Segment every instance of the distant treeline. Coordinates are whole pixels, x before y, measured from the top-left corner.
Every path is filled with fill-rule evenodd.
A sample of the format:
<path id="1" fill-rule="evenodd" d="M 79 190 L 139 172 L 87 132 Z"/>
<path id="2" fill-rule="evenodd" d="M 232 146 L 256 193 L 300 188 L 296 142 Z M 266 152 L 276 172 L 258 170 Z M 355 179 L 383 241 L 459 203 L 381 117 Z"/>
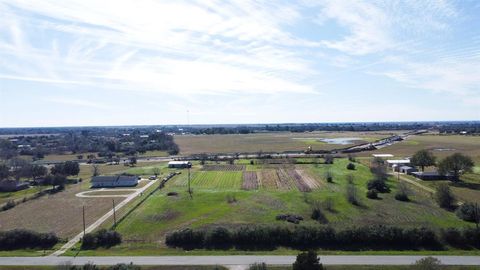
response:
<path id="1" fill-rule="evenodd" d="M 145 133 L 135 130 L 130 133 L 125 133 L 121 130 L 109 130 L 104 133 L 99 132 L 99 130 L 87 130 L 71 131 L 64 133 L 45 135 L 29 136 L 25 134 L 8 138 L 0 138 L 0 158 L 9 159 L 18 155 L 30 155 L 37 159 L 41 159 L 48 154 L 57 154 L 70 153 L 79 154 L 93 152 L 102 154 L 100 156 L 112 158 L 119 153 L 123 153 L 130 156 L 138 153 L 142 153 L 155 150 L 166 151 L 170 154 L 177 154 L 179 151 L 179 147 L 174 141 L 172 136 L 160 131 L 152 131 Z"/>
<path id="2" fill-rule="evenodd" d="M 439 130 L 442 133 L 459 133 L 476 134 L 480 133 L 480 121 L 435 121 L 431 122 L 380 122 L 358 123 L 294 123 L 274 124 L 212 125 L 176 125 L 154 126 L 93 127 L 76 127 L 34 128 L 6 128 L 0 129 L 0 134 L 21 134 L 25 135 L 32 134 L 36 135 L 41 134 L 49 135 L 54 134 L 88 134 L 93 137 L 98 136 L 114 137 L 120 134 L 149 134 L 156 132 L 181 134 L 185 133 L 200 134 L 244 134 L 262 132 L 286 131 L 293 132 L 320 131 L 370 131 L 393 130 L 408 130 L 431 129 Z"/>
<path id="3" fill-rule="evenodd" d="M 218 227 L 208 230 L 198 230 L 186 229 L 174 232 L 166 236 L 166 244 L 170 247 L 177 247 L 185 249 L 226 249 L 235 248 L 241 250 L 269 250 L 281 247 L 304 249 L 319 248 L 341 250 L 382 250 L 387 249 L 410 250 L 424 249 L 433 250 L 443 249 L 446 244 L 460 248 L 480 248 L 480 229 L 452 229 L 444 230 L 438 233 L 428 228 L 403 228 L 391 226 L 376 225 L 339 230 L 325 226 L 298 226 L 294 227 L 272 226 L 247 226 L 234 229 L 229 229 L 222 227 Z"/>

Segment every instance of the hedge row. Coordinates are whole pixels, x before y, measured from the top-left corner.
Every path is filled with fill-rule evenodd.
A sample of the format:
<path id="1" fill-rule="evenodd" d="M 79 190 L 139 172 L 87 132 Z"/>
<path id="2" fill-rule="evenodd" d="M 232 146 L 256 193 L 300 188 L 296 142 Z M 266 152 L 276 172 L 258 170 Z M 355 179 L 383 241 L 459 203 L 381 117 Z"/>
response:
<path id="1" fill-rule="evenodd" d="M 118 232 L 111 230 L 102 229 L 94 233 L 89 233 L 87 234 L 83 237 L 82 242 L 81 248 L 84 249 L 95 249 L 99 247 L 103 247 L 108 248 L 116 245 L 121 243 L 122 241 L 121 236 Z"/>
<path id="2" fill-rule="evenodd" d="M 410 250 L 421 249 L 437 250 L 442 249 L 445 244 L 453 245 L 451 238 L 446 231 L 437 235 L 433 230 L 426 228 L 402 228 L 382 225 L 376 226 L 357 227 L 338 231 L 330 227 L 322 226 L 300 226 L 292 228 L 284 227 L 254 226 L 242 227 L 230 230 L 222 227 L 218 227 L 208 230 L 199 230 L 185 229 L 168 234 L 166 238 L 166 244 L 171 247 L 177 247 L 185 249 L 227 249 L 234 248 L 242 250 L 266 250 L 281 247 L 287 247 L 301 249 L 318 248 L 344 250 L 375 249 L 406 249 Z M 480 230 L 473 229 L 453 230 L 457 233 L 453 239 L 467 247 L 480 247 Z"/>
<path id="3" fill-rule="evenodd" d="M 53 233 L 40 233 L 22 229 L 17 229 L 9 231 L 0 232 L 0 250 L 30 249 L 40 248 L 43 249 L 47 249 L 52 247 L 57 244 L 59 240 L 57 236 Z"/>

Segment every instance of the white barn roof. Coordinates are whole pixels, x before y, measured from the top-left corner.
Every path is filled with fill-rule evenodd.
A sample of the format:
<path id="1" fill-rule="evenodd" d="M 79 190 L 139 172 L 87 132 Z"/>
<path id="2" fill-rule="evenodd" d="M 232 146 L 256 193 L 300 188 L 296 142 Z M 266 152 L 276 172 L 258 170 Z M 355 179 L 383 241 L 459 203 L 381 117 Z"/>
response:
<path id="1" fill-rule="evenodd" d="M 373 157 L 381 157 L 379 158 L 388 157 L 393 157 L 393 155 L 391 154 L 372 154 Z"/>
<path id="2" fill-rule="evenodd" d="M 400 160 L 387 160 L 387 163 L 390 164 L 403 164 L 410 163 L 410 160 L 408 159 L 404 159 Z"/>
<path id="3" fill-rule="evenodd" d="M 167 164 L 172 165 L 186 165 L 191 163 L 188 161 L 171 161 Z"/>

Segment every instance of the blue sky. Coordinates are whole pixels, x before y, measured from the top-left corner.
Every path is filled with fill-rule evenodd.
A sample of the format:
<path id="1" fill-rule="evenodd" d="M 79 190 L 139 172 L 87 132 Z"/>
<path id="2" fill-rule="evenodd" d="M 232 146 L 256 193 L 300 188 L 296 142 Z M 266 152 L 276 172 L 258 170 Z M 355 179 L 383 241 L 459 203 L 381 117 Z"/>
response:
<path id="1" fill-rule="evenodd" d="M 444 120 L 480 120 L 480 2 L 472 0 L 453 1 L 441 0 L 330 1 L 312 0 L 290 1 L 236 1 L 68 0 L 34 1 L 0 0 L 0 127 L 39 126 L 177 124 L 187 123 L 187 110 L 192 124 L 245 123 L 401 121 Z"/>

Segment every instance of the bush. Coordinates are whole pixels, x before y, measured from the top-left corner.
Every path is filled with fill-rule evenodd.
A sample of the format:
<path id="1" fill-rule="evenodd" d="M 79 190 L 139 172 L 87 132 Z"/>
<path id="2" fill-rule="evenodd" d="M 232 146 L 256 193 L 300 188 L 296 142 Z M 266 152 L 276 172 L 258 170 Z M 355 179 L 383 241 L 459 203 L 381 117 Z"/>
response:
<path id="1" fill-rule="evenodd" d="M 333 175 L 328 169 L 325 173 L 325 179 L 328 181 L 326 182 L 332 183 L 333 181 Z"/>
<path id="2" fill-rule="evenodd" d="M 321 263 L 320 265 L 319 259 L 316 252 L 312 251 L 307 251 L 309 252 L 305 252 L 298 254 L 296 260 L 293 265 L 292 269 L 295 270 L 322 270 L 324 269 L 322 265 Z"/>
<path id="3" fill-rule="evenodd" d="M 120 244 L 122 240 L 121 236 L 118 232 L 111 230 L 102 229 L 97 232 L 93 233 L 89 233 L 84 236 L 82 240 L 82 243 L 81 248 L 84 249 L 95 249 L 99 247 L 102 247 L 109 248 L 116 245 Z"/>
<path id="4" fill-rule="evenodd" d="M 474 204 L 472 203 L 467 203 L 469 202 L 462 204 L 456 211 L 456 215 L 461 219 L 465 221 L 478 223 L 479 221 L 480 223 L 480 208 Z"/>
<path id="5" fill-rule="evenodd" d="M 328 221 L 326 217 L 323 213 L 320 207 L 319 206 L 315 206 L 312 211 L 311 217 L 312 219 L 317 221 L 321 223 L 328 223 Z"/>
<path id="6" fill-rule="evenodd" d="M 390 192 L 390 188 L 386 185 L 386 181 L 384 180 L 379 179 L 375 179 L 370 181 L 367 183 L 367 188 L 368 190 L 375 189 L 379 192 L 382 193 L 386 193 Z"/>
<path id="7" fill-rule="evenodd" d="M 407 201 L 411 200 L 409 198 L 410 191 L 408 187 L 404 182 L 400 182 L 398 185 L 398 189 L 396 194 L 395 195 L 395 199 L 401 201 Z"/>
<path id="8" fill-rule="evenodd" d="M 435 195 L 435 199 L 439 206 L 446 209 L 450 209 L 452 208 L 455 201 L 455 198 L 453 194 L 450 189 L 449 185 L 447 184 L 441 184 L 437 186 Z"/>
<path id="9" fill-rule="evenodd" d="M 355 170 L 355 165 L 353 163 L 349 163 L 346 168 L 349 170 Z"/>
<path id="10" fill-rule="evenodd" d="M 369 191 L 368 189 L 366 196 L 368 197 L 366 198 L 373 199 L 378 199 L 378 191 L 375 189 L 371 189 Z"/>
<path id="11" fill-rule="evenodd" d="M 15 204 L 14 200 L 9 200 L 1 207 L 1 211 L 6 211 L 15 207 L 16 206 L 16 202 Z"/>
<path id="12" fill-rule="evenodd" d="M 39 233 L 28 230 L 20 229 L 17 229 L 0 233 L 0 250 L 30 249 L 40 248 L 47 249 L 52 247 L 58 243 L 59 239 L 55 234 L 51 233 Z"/>
<path id="13" fill-rule="evenodd" d="M 264 263 L 254 263 L 254 264 L 249 266 L 248 270 L 266 270 L 268 269 L 266 264 Z"/>
<path id="14" fill-rule="evenodd" d="M 415 262 L 414 267 L 412 268 L 419 270 L 439 270 L 441 266 L 441 262 L 437 258 L 431 257 L 425 257 Z"/>
<path id="15" fill-rule="evenodd" d="M 347 187 L 346 194 L 348 202 L 354 205 L 359 205 L 358 195 L 357 189 L 352 180 L 347 183 Z"/>
<path id="16" fill-rule="evenodd" d="M 232 241 L 231 240 L 231 236 L 230 231 L 225 228 L 221 227 L 217 227 L 207 233 L 205 238 L 204 243 L 207 248 L 220 249 L 228 249 L 231 245 Z"/>
<path id="17" fill-rule="evenodd" d="M 465 245 L 461 231 L 455 228 L 449 228 L 441 231 L 441 238 L 445 243 L 450 245 L 453 246 L 460 246 Z"/>
<path id="18" fill-rule="evenodd" d="M 139 266 L 135 265 L 132 263 L 128 264 L 118 264 L 111 267 L 108 269 L 115 270 L 139 270 L 142 268 Z"/>

